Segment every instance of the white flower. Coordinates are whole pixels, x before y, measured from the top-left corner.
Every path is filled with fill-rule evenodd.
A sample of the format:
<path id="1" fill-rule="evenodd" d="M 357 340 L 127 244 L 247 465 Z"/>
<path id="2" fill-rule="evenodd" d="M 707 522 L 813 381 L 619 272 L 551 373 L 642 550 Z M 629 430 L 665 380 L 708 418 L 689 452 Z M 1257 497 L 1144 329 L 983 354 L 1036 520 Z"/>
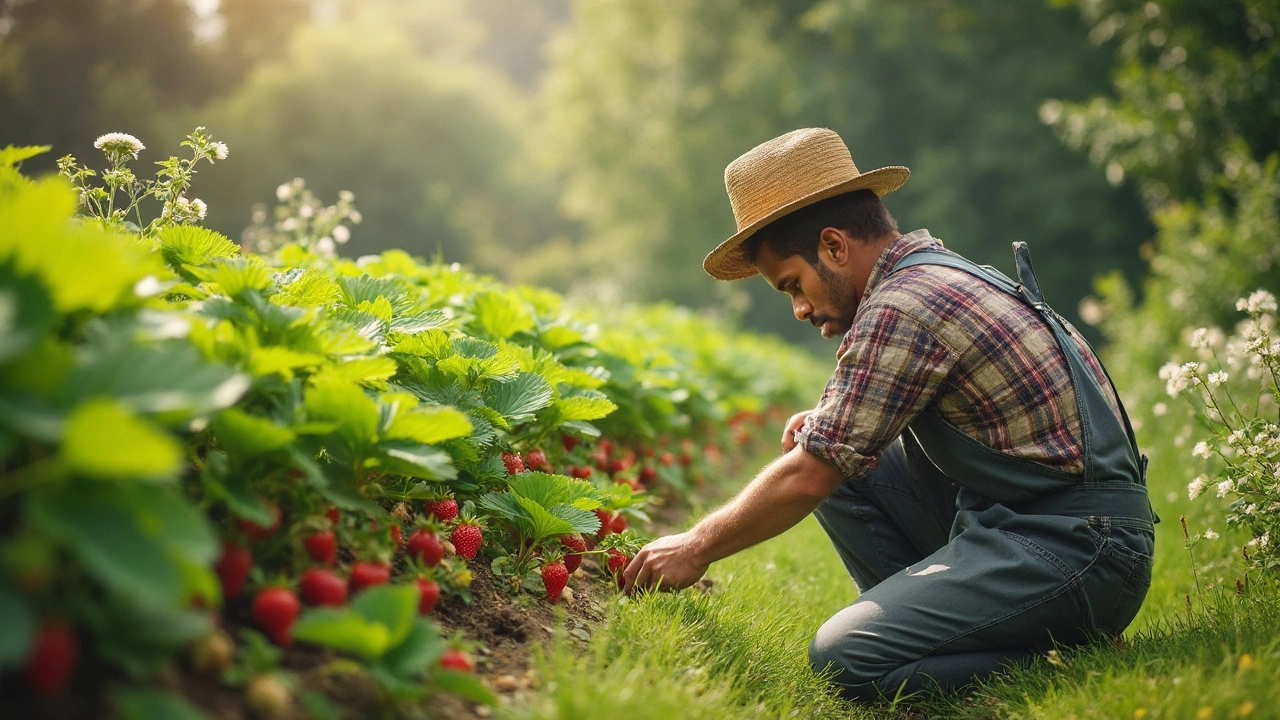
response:
<path id="1" fill-rule="evenodd" d="M 339 200 L 349 203 L 354 200 L 354 195 L 351 191 L 347 190 L 343 190 L 338 193 Z"/>
<path id="2" fill-rule="evenodd" d="M 336 242 L 340 244 L 345 244 L 350 238 L 350 232 L 348 228 L 342 225 L 334 227 L 331 234 Z"/>
<path id="3" fill-rule="evenodd" d="M 1161 367 L 1159 373 L 1160 378 L 1167 380 L 1166 391 L 1171 397 L 1175 397 L 1189 386 L 1192 380 L 1199 384 L 1200 380 L 1197 373 L 1202 369 L 1202 363 L 1190 362 L 1181 365 L 1171 362 Z"/>
<path id="4" fill-rule="evenodd" d="M 229 151 L 228 146 L 223 142 L 214 142 L 210 144 L 211 154 L 214 159 L 219 160 L 224 160 L 228 157 Z"/>
<path id="5" fill-rule="evenodd" d="M 95 140 L 94 147 L 110 154 L 130 154 L 136 159 L 138 153 L 146 148 L 138 138 L 126 133 L 113 132 L 102 135 Z"/>
<path id="6" fill-rule="evenodd" d="M 354 224 L 360 224 L 362 220 L 362 216 L 357 210 L 352 210 L 348 215 L 348 219 Z"/>
<path id="7" fill-rule="evenodd" d="M 1208 336 L 1208 328 L 1201 327 L 1195 330 L 1189 343 L 1192 348 L 1199 349 L 1209 347 Z"/>
<path id="8" fill-rule="evenodd" d="M 1161 402 L 1155 404 L 1152 408 L 1153 415 L 1158 417 L 1163 416 L 1168 413 L 1168 406 L 1165 402 Z"/>
<path id="9" fill-rule="evenodd" d="M 316 244 L 316 247 L 319 252 L 325 255 L 329 255 L 333 254 L 336 248 L 335 244 L 332 238 L 326 236 L 319 239 Z"/>
<path id="10" fill-rule="evenodd" d="M 1210 528 L 1205 530 L 1204 534 L 1204 538 L 1210 540 L 1217 540 L 1220 536 L 1219 534 Z"/>
<path id="11" fill-rule="evenodd" d="M 201 219 L 205 218 L 207 211 L 207 204 L 202 200 L 197 198 L 190 201 L 190 207 L 197 217 Z"/>
<path id="12" fill-rule="evenodd" d="M 1196 443 L 1192 451 L 1192 456 L 1201 457 L 1207 459 L 1212 455 L 1208 445 L 1204 440 Z"/>
<path id="13" fill-rule="evenodd" d="M 1202 474 L 1194 479 L 1187 487 L 1189 499 L 1194 500 L 1203 492 L 1208 480 L 1207 476 Z"/>
<path id="14" fill-rule="evenodd" d="M 1264 290 L 1257 290 L 1250 295 L 1247 299 L 1243 298 L 1237 301 L 1236 309 L 1240 311 L 1246 311 L 1252 314 L 1258 314 L 1266 312 L 1277 312 L 1277 302 L 1275 296 Z"/>
<path id="15" fill-rule="evenodd" d="M 312 206 L 303 204 L 299 209 L 299 216 L 305 219 L 311 218 L 314 214 L 314 209 Z"/>
<path id="16" fill-rule="evenodd" d="M 1209 374 L 1207 378 L 1210 386 L 1216 387 L 1224 383 L 1228 380 L 1228 373 L 1224 371 L 1218 371 Z"/>
<path id="17" fill-rule="evenodd" d="M 1228 479 L 1217 484 L 1216 489 L 1216 493 L 1219 498 L 1225 497 L 1227 493 L 1234 489 L 1234 484 L 1232 480 Z"/>
<path id="18" fill-rule="evenodd" d="M 276 196 L 279 202 L 283 202 L 287 200 L 291 193 L 292 189 L 290 183 L 283 183 L 276 188 Z"/>

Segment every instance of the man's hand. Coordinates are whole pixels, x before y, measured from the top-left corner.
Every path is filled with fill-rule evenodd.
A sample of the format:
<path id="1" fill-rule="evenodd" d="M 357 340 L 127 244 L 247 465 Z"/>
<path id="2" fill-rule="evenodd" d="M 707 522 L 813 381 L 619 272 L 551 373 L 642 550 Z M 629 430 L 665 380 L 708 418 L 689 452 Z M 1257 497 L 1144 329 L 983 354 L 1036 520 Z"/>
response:
<path id="1" fill-rule="evenodd" d="M 793 415 L 787 423 L 782 436 L 781 442 L 782 448 L 784 453 L 789 452 L 796 447 L 797 444 L 793 435 L 802 428 L 806 419 L 812 411 L 804 411 Z"/>
<path id="2" fill-rule="evenodd" d="M 642 548 L 623 571 L 624 590 L 629 594 L 646 589 L 678 590 L 691 586 L 699 581 L 705 573 L 710 563 L 700 564 L 695 558 L 693 537 L 691 531 L 657 539 Z"/>

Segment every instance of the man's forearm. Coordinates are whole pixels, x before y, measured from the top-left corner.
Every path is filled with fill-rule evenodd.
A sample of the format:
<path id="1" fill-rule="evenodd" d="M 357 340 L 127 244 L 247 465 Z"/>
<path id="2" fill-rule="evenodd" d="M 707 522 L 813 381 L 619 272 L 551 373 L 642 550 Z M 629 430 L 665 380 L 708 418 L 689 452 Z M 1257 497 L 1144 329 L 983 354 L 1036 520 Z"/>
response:
<path id="1" fill-rule="evenodd" d="M 840 472 L 800 447 L 796 447 L 766 467 L 734 498 L 699 522 L 689 533 L 697 562 L 706 565 L 782 533 L 799 522 L 816 508 L 844 480 Z"/>

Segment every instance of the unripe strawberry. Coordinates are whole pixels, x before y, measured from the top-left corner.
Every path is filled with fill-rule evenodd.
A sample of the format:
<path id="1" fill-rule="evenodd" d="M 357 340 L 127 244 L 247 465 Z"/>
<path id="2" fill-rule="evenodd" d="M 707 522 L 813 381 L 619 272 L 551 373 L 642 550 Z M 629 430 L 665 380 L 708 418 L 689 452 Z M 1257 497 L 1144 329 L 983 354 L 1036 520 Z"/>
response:
<path id="1" fill-rule="evenodd" d="M 525 472 L 525 466 L 523 461 L 517 453 L 506 452 L 502 454 L 502 460 L 507 470 L 508 475 L 516 475 Z"/>
<path id="2" fill-rule="evenodd" d="M 246 686 L 245 691 L 246 702 L 257 717 L 267 720 L 275 720 L 286 717 L 292 705 L 292 696 L 288 688 L 280 679 L 273 675 L 260 675 L 250 680 Z"/>
<path id="3" fill-rule="evenodd" d="M 431 615 L 440 595 L 440 589 L 438 583 L 433 580 L 423 577 L 416 578 L 416 584 L 420 592 L 419 615 Z"/>
<path id="4" fill-rule="evenodd" d="M 305 548 L 312 560 L 325 565 L 333 565 L 336 559 L 337 543 L 335 534 L 329 530 L 324 530 L 312 534 L 306 537 L 303 542 Z"/>
<path id="5" fill-rule="evenodd" d="M 449 648 L 444 652 L 439 661 L 440 667 L 467 673 L 472 673 L 474 669 L 474 665 L 469 655 L 463 650 L 456 648 Z"/>
<path id="6" fill-rule="evenodd" d="M 251 614 L 256 624 L 274 642 L 284 648 L 292 645 L 291 628 L 300 611 L 300 602 L 291 590 L 279 587 L 268 587 L 261 590 L 255 595 L 251 608 Z"/>
<path id="7" fill-rule="evenodd" d="M 574 534 L 563 535 L 559 538 L 562 545 L 575 551 L 565 555 L 563 561 L 567 571 L 571 574 L 577 570 L 581 565 L 583 557 L 581 554 L 587 550 L 586 543 L 580 535 Z"/>
<path id="8" fill-rule="evenodd" d="M 79 657 L 79 646 L 76 638 L 70 627 L 60 622 L 46 622 L 38 628 L 24 668 L 24 674 L 28 683 L 37 694 L 47 696 L 58 694 L 65 688 L 74 673 Z"/>
<path id="9" fill-rule="evenodd" d="M 425 502 L 425 511 L 428 516 L 433 517 L 443 523 L 446 523 L 454 519 L 458 513 L 458 505 L 455 499 L 451 498 L 445 498 Z"/>
<path id="10" fill-rule="evenodd" d="M 332 571 L 325 569 L 314 568 L 306 571 L 300 579 L 300 593 L 304 602 L 314 606 L 342 606 L 347 600 L 347 583 L 343 578 Z"/>
<path id="11" fill-rule="evenodd" d="M 548 601 L 554 603 L 559 599 L 567 583 L 569 572 L 564 564 L 558 560 L 542 566 L 541 575 L 546 591 Z"/>
<path id="12" fill-rule="evenodd" d="M 248 549 L 224 540 L 222 547 L 222 554 L 215 563 L 215 568 L 220 580 L 224 599 L 229 600 L 238 596 L 243 588 L 253 564 L 252 555 Z"/>
<path id="13" fill-rule="evenodd" d="M 444 549 L 436 533 L 424 528 L 416 530 L 409 538 L 407 547 L 409 556 L 429 567 L 438 566 L 444 554 Z"/>
<path id="14" fill-rule="evenodd" d="M 467 559 L 473 559 L 480 548 L 483 538 L 481 528 L 477 525 L 464 521 L 457 526 L 452 533 L 450 539 L 456 550 L 458 555 Z"/>
<path id="15" fill-rule="evenodd" d="M 391 568 L 388 563 L 380 562 L 369 562 L 357 562 L 352 565 L 351 575 L 349 583 L 350 590 L 352 594 L 371 586 L 389 583 Z"/>

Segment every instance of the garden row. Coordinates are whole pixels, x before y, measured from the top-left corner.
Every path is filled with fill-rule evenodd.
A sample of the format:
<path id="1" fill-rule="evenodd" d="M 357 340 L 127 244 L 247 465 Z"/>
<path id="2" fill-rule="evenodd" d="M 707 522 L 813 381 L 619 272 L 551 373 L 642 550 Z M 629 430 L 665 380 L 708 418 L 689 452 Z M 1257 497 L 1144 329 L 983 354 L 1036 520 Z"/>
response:
<path id="1" fill-rule="evenodd" d="M 0 149 L 0 684 L 31 702 L 60 697 L 76 676 L 92 678 L 122 717 L 199 716 L 177 696 L 156 692 L 150 681 L 178 665 L 242 687 L 265 715 L 289 697 L 272 670 L 283 648 L 321 646 L 356 661 L 386 705 L 416 701 L 442 689 L 482 698 L 487 692 L 466 674 L 469 663 L 428 618 L 436 602 L 467 602 L 474 563 L 484 561 L 507 590 L 554 603 L 583 553 L 601 553 L 601 568 L 617 568 L 641 541 L 629 525 L 646 522 L 654 502 L 675 502 L 788 408 L 811 400 L 813 362 L 772 340 L 732 333 L 712 321 L 671 307 L 570 311 L 548 290 L 504 285 L 458 267 L 420 261 L 399 250 L 349 261 L 333 253 L 359 219 L 349 196 L 326 208 L 297 181 L 280 187 L 275 217 L 258 226 L 251 253 L 199 224 L 204 203 L 185 197 L 198 163 L 225 159 L 228 149 L 199 130 L 187 139 L 192 157 L 161 162 L 157 180 L 139 180 L 128 167 L 143 148 L 133 137 L 116 133 L 99 139 L 108 167 L 99 173 L 64 157 L 62 177 L 26 179 L 16 167 L 42 148 Z M 247 626 L 236 644 L 227 632 L 238 618 Z M 324 697 L 304 697 L 323 716 Z"/>

